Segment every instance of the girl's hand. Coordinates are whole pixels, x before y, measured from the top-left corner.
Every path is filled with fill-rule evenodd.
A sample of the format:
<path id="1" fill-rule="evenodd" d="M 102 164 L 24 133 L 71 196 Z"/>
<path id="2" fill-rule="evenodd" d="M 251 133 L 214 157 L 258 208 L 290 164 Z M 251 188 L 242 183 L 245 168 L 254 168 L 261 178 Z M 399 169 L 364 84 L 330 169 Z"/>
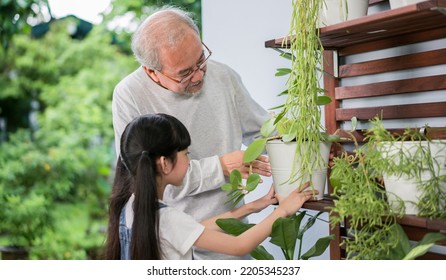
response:
<path id="1" fill-rule="evenodd" d="M 250 203 L 253 210 L 253 213 L 255 213 L 259 212 L 269 206 L 270 205 L 279 203 L 275 195 L 275 193 L 274 184 L 273 184 L 270 189 L 268 193 L 264 196 Z"/>
<path id="2" fill-rule="evenodd" d="M 289 216 L 296 213 L 302 206 L 305 202 L 313 198 L 313 195 L 319 192 L 316 190 L 309 189 L 309 182 L 307 182 L 289 194 L 289 196 L 284 199 L 278 194 L 275 195 L 279 203 L 278 209 L 283 209 L 281 210 L 285 212 L 286 216 Z"/>

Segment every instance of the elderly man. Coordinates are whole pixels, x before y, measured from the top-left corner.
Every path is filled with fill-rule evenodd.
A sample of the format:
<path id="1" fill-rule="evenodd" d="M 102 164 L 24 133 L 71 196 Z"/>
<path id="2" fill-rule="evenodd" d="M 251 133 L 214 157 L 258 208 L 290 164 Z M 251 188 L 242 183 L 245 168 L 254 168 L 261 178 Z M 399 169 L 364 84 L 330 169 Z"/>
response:
<path id="1" fill-rule="evenodd" d="M 135 32 L 132 39 L 132 49 L 141 66 L 125 78 L 116 86 L 113 96 L 112 109 L 117 153 L 119 156 L 119 140 L 125 127 L 134 117 L 149 113 L 165 113 L 175 116 L 186 126 L 191 135 L 192 143 L 189 149 L 191 160 L 190 166 L 182 188 L 167 187 L 164 196 L 165 202 L 193 216 L 196 220 L 200 221 L 231 209 L 229 204 L 225 204 L 229 196 L 219 188 L 226 182 L 231 171 L 238 168 L 246 179 L 248 170 L 242 161 L 243 154 L 241 150 L 242 144 L 249 145 L 259 134 L 260 126 L 268 117 L 268 113 L 251 98 L 237 73 L 226 65 L 209 59 L 213 52 L 201 41 L 198 28 L 188 14 L 180 9 L 168 7 L 164 8 L 148 17 Z M 267 156 L 260 156 L 254 164 L 253 172 L 266 176 L 271 175 Z M 231 259 L 233 257 L 197 250 L 193 253 L 196 259 Z"/>

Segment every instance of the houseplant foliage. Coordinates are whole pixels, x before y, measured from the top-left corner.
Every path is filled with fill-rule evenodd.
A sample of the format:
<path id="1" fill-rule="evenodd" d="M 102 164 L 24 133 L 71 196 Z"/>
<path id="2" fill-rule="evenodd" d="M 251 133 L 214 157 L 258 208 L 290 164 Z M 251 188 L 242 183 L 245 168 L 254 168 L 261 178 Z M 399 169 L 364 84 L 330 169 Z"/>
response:
<path id="1" fill-rule="evenodd" d="M 334 190 L 333 195 L 335 197 L 334 206 L 331 210 L 331 217 L 330 222 L 333 226 L 343 222 L 347 219 L 349 224 L 347 233 L 351 238 L 345 239 L 341 245 L 346 245 L 347 258 L 356 259 L 391 259 L 412 258 L 408 255 L 410 247 L 406 241 L 407 237 L 400 227 L 397 222 L 398 218 L 403 217 L 404 207 L 403 201 L 399 200 L 399 207 L 391 207 L 386 199 L 387 195 L 383 181 L 383 172 L 390 169 L 402 171 L 406 170 L 405 166 L 396 167 L 388 157 L 384 157 L 377 147 L 383 141 L 395 141 L 401 137 L 393 137 L 384 127 L 380 119 L 376 118 L 370 121 L 370 127 L 366 132 L 365 143 L 361 146 L 356 142 L 353 152 L 343 151 L 340 157 L 334 158 L 334 163 L 330 177 L 330 182 Z M 428 234 L 423 241 L 419 243 L 420 247 L 413 248 L 412 254 L 417 251 L 416 257 L 422 253 L 421 247 L 426 248 L 433 246 L 435 242 L 445 237 L 444 235 Z M 433 206 L 437 210 L 435 214 L 431 212 L 430 217 L 444 216 L 444 207 L 440 209 Z M 424 202 L 434 205 L 438 202 L 437 198 L 427 196 Z M 404 134 L 412 137 L 421 137 L 417 132 L 408 129 Z M 417 161 L 413 166 L 417 168 L 424 165 Z M 355 127 L 355 119 L 352 126 Z"/>
<path id="2" fill-rule="evenodd" d="M 306 260 L 323 254 L 329 245 L 331 240 L 335 237 L 332 235 L 327 236 L 318 239 L 314 245 L 306 252 L 302 254 L 302 244 L 305 232 L 312 227 L 315 222 L 322 212 L 320 212 L 308 219 L 305 224 L 301 226 L 303 220 L 306 214 L 306 210 L 287 217 L 277 219 L 273 224 L 270 242 L 281 249 L 286 260 L 301 259 Z M 237 219 L 217 219 L 217 225 L 224 231 L 229 234 L 238 235 L 251 228 L 255 224 L 246 224 Z M 275 258 L 261 245 L 260 245 L 250 253 L 254 259 L 261 260 L 272 260 Z"/>
<path id="3" fill-rule="evenodd" d="M 297 185 L 303 183 L 304 175 L 311 176 L 314 167 L 321 167 L 325 164 L 320 155 L 319 143 L 323 140 L 335 141 L 336 136 L 332 138 L 324 132 L 324 128 L 321 123 L 321 106 L 329 103 L 331 99 L 324 95 L 324 91 L 319 85 L 321 75 L 322 55 L 323 48 L 319 39 L 318 22 L 319 13 L 324 0 L 296 0 L 292 2 L 293 7 L 289 35 L 285 41 L 289 40 L 291 46 L 288 52 L 282 52 L 282 56 L 291 60 L 291 69 L 278 69 L 276 75 L 289 75 L 287 83 L 287 90 L 281 93 L 286 95 L 285 103 L 274 109 L 282 109 L 278 114 L 263 124 L 261 131 L 263 137 L 250 144 L 245 152 L 244 163 L 251 163 L 263 152 L 268 141 L 274 139 L 280 139 L 284 142 L 296 142 L 295 158 L 301 160 L 300 173 L 295 163 L 292 169 L 289 180 Z M 243 184 L 238 176 L 232 176 L 230 183 L 223 186 L 223 190 L 228 191 L 230 197 L 229 201 L 240 200 L 246 194 L 254 189 L 251 184 Z M 258 179 L 248 177 L 248 181 L 253 182 Z M 304 144 L 307 149 L 300 149 Z"/>

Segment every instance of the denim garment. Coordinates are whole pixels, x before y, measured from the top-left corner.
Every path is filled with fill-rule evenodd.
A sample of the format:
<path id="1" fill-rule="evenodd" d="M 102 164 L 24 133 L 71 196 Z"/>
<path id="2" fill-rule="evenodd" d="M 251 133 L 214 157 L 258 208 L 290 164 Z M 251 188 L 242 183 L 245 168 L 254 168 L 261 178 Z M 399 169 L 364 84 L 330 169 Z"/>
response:
<path id="1" fill-rule="evenodd" d="M 132 230 L 126 226 L 126 224 L 125 205 L 120 213 L 119 232 L 120 245 L 121 255 L 121 260 L 130 260 L 130 246 L 131 240 Z M 159 207 L 158 209 L 163 208 L 168 206 L 162 203 L 158 203 Z"/>

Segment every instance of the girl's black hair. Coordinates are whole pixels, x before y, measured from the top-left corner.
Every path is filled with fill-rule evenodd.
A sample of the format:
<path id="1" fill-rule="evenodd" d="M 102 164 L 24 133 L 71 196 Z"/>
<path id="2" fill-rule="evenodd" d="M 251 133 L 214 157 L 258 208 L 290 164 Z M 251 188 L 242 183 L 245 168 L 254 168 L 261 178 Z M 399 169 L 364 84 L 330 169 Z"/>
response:
<path id="1" fill-rule="evenodd" d="M 177 152 L 186 149 L 191 143 L 190 135 L 184 125 L 174 117 L 166 114 L 148 114 L 136 118 L 127 125 L 121 137 L 121 153 L 117 163 L 115 177 L 110 201 L 108 235 L 106 245 L 106 259 L 120 259 L 119 222 L 120 213 L 133 192 L 135 196 L 133 206 L 134 214 L 130 252 L 130 259 L 161 259 L 158 225 L 158 200 L 156 180 L 157 170 L 156 161 L 160 156 L 168 157 L 175 165 Z"/>

